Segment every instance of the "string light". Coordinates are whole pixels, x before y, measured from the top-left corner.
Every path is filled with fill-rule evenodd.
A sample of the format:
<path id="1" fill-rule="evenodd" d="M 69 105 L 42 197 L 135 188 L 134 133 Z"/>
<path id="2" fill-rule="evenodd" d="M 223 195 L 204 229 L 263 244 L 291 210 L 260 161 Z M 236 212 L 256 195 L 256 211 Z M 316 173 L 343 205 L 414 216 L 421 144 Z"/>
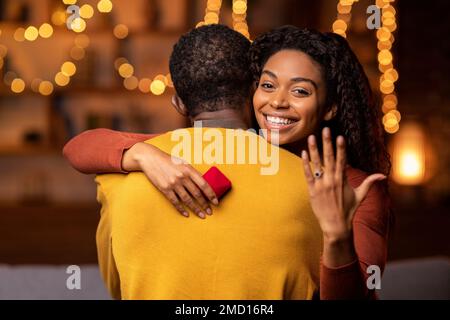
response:
<path id="1" fill-rule="evenodd" d="M 18 78 L 17 78 L 13 80 L 11 84 L 11 90 L 15 93 L 20 93 L 24 91 L 25 87 L 25 83 L 22 79 Z"/>
<path id="2" fill-rule="evenodd" d="M 115 60 L 114 65 L 120 76 L 124 78 L 123 85 L 126 89 L 131 91 L 138 89 L 144 94 L 151 93 L 155 95 L 161 95 L 165 92 L 167 87 L 173 88 L 173 84 L 170 77 L 170 74 L 166 75 L 159 74 L 152 80 L 148 78 L 144 78 L 140 79 L 135 76 L 135 68 L 125 57 L 120 57 Z M 218 15 L 214 16 L 212 10 L 207 9 L 220 9 L 221 1 L 214 1 L 214 3 L 210 3 L 207 7 L 205 18 L 211 23 L 218 23 Z M 118 24 L 113 31 L 114 36 L 118 39 L 123 39 L 127 37 L 129 33 L 129 30 L 127 26 L 123 24 Z"/>
<path id="3" fill-rule="evenodd" d="M 25 36 L 24 38 L 25 30 L 25 29 L 20 27 L 15 30 L 13 37 L 17 42 L 21 42 L 25 41 Z"/>
<path id="4" fill-rule="evenodd" d="M 97 7 L 99 12 L 104 13 L 108 13 L 112 11 L 113 7 L 113 5 L 111 1 L 109 0 L 101 0 L 100 2 L 99 0 Z"/>
<path id="5" fill-rule="evenodd" d="M 245 14 L 247 10 L 247 1 L 245 0 L 233 0 L 233 12 L 236 14 Z"/>
<path id="6" fill-rule="evenodd" d="M 39 93 L 39 88 L 40 84 L 42 81 L 42 79 L 38 78 L 34 78 L 36 79 L 33 79 L 30 86 L 32 91 L 36 93 Z"/>
<path id="7" fill-rule="evenodd" d="M 146 78 L 138 79 L 135 74 L 136 69 L 125 57 L 120 57 L 115 60 L 114 65 L 120 76 L 124 78 L 123 85 L 127 90 L 133 90 L 137 89 L 144 93 L 151 93 L 155 95 L 161 95 L 165 92 L 167 88 L 173 88 L 173 83 L 170 74 L 163 75 L 161 74 L 157 75 L 152 79 Z M 239 32 L 249 39 L 250 39 L 250 34 L 246 19 L 247 15 L 247 0 L 233 0 L 232 14 L 233 24 L 233 29 Z M 199 27 L 210 24 L 217 24 L 220 20 L 220 12 L 222 5 L 222 0 L 208 0 L 206 5 L 205 14 L 203 20 L 196 24 L 196 27 Z M 123 39 L 127 37 L 129 32 L 127 26 L 120 24 L 114 28 L 113 34 L 116 38 Z M 98 7 L 100 11 L 100 2 Z"/>
<path id="8" fill-rule="evenodd" d="M 70 26 L 73 31 L 77 33 L 80 33 L 85 31 L 87 25 L 86 24 L 85 20 L 84 20 L 81 18 L 77 18 L 73 20 Z"/>
<path id="9" fill-rule="evenodd" d="M 24 38 L 29 41 L 34 41 L 38 38 L 39 34 L 39 32 L 37 28 L 33 26 L 31 26 L 26 29 L 24 34 Z"/>
<path id="10" fill-rule="evenodd" d="M 160 95 L 164 93 L 166 86 L 164 82 L 160 80 L 153 80 L 150 87 L 151 92 L 155 95 Z"/>
<path id="11" fill-rule="evenodd" d="M 247 13 L 247 0 L 233 0 L 233 4 L 232 9 L 233 29 L 238 32 L 245 36 L 248 39 L 250 39 L 250 35 L 249 30 L 246 19 Z"/>
<path id="12" fill-rule="evenodd" d="M 135 67 L 124 58 L 120 57 L 115 61 L 114 65 L 120 76 L 124 78 L 123 83 L 124 87 L 129 90 L 139 89 L 142 93 L 147 93 L 151 92 L 155 95 L 160 95 L 164 93 L 167 88 L 173 88 L 173 83 L 170 74 L 158 74 L 152 80 L 148 78 L 138 79 L 135 75 Z M 14 39 L 19 42 L 28 41 L 35 41 L 39 37 L 47 39 L 53 36 L 54 32 L 54 26 L 61 26 L 65 24 L 67 16 L 65 11 L 61 8 L 53 12 L 51 19 L 51 23 L 43 23 L 39 28 L 35 26 L 30 26 L 25 29 L 21 27 L 17 28 L 14 33 Z M 80 34 L 75 38 L 74 45 L 70 50 L 70 57 L 75 61 L 82 60 L 85 56 L 85 50 L 89 45 L 89 40 L 88 36 L 83 34 L 87 27 L 85 19 L 91 19 L 95 13 L 94 9 L 90 4 L 86 4 L 80 7 L 80 16 L 72 21 L 69 28 L 74 32 Z M 247 0 L 233 0 L 232 9 L 233 28 L 245 36 L 250 40 L 250 36 L 246 19 L 247 15 Z M 205 12 L 204 20 L 198 23 L 197 27 L 208 24 L 215 24 L 219 23 L 222 0 L 208 0 Z M 53 80 L 56 85 L 61 87 L 66 86 L 70 83 L 70 79 L 76 74 L 77 70 L 76 65 L 70 61 L 65 61 L 62 65 L 59 72 L 55 75 Z M 51 95 L 55 87 L 51 81 L 35 78 L 31 82 L 30 86 L 33 91 L 45 95 Z M 113 3 L 109 0 L 100 0 L 97 4 L 97 10 L 101 13 L 110 13 L 113 9 Z M 128 27 L 123 24 L 119 24 L 114 29 L 113 34 L 118 39 L 125 39 L 129 33 Z M 17 78 L 15 73 L 6 73 L 5 77 L 4 81 L 9 85 Z M 18 80 L 14 82 L 14 90 L 21 92 L 26 88 L 22 89 L 21 82 Z M 78 0 L 62 0 L 62 3 L 67 6 L 76 4 Z M 6 54 L 1 55 L 2 51 L 0 49 L 0 69 L 4 64 L 3 59 Z M 6 76 L 9 75 L 8 80 Z"/>
<path id="13" fill-rule="evenodd" d="M 118 70 L 120 75 L 124 78 L 128 78 L 132 76 L 133 76 L 134 72 L 134 68 L 131 64 L 127 63 L 125 63 L 121 65 Z"/>
<path id="14" fill-rule="evenodd" d="M 332 27 L 334 32 L 341 34 L 345 34 L 346 31 L 348 26 L 347 27 L 347 23 L 343 20 L 341 19 L 337 19 L 333 24 Z"/>
<path id="15" fill-rule="evenodd" d="M 39 28 L 36 26 L 30 26 L 26 29 L 20 27 L 16 29 L 14 39 L 19 42 L 23 42 L 24 40 L 33 41 L 37 40 L 38 36 L 47 39 L 51 37 L 54 32 L 53 27 L 50 23 L 44 22 Z M 86 27 L 86 23 L 83 19 L 88 19 L 92 18 L 94 14 L 94 10 L 92 6 L 88 4 L 82 5 L 79 11 L 80 17 L 73 20 L 71 24 L 71 29 L 74 31 L 79 33 L 84 31 Z M 54 26 L 59 26 L 66 24 L 66 14 L 65 10 L 59 9 L 52 14 L 51 20 Z M 63 4 L 68 5 L 73 5 L 78 2 L 75 0 L 62 0 Z"/>
<path id="16" fill-rule="evenodd" d="M 63 10 L 59 10 L 59 9 L 53 13 L 51 19 L 53 25 L 57 26 L 61 26 L 65 24 L 66 20 L 66 12 Z"/>
<path id="17" fill-rule="evenodd" d="M 204 19 L 198 23 L 197 23 L 196 27 L 198 27 L 210 24 L 218 24 L 220 19 L 220 12 L 222 4 L 222 0 L 208 0 L 206 6 L 205 12 Z"/>
<path id="18" fill-rule="evenodd" d="M 150 87 L 152 82 L 151 80 L 147 78 L 144 78 L 140 80 L 138 86 L 139 90 L 143 93 L 149 93 L 150 91 Z"/>
<path id="19" fill-rule="evenodd" d="M 233 0 L 232 5 L 232 11 L 233 29 L 238 32 L 242 34 L 250 40 L 249 30 L 246 19 L 247 13 L 247 0 Z M 222 4 L 222 0 L 208 0 L 203 21 L 197 23 L 196 27 L 199 27 L 210 24 L 215 24 L 219 23 L 220 17 L 220 12 Z"/>
<path id="20" fill-rule="evenodd" d="M 41 37 L 46 39 L 51 37 L 52 36 L 54 31 L 52 26 L 50 24 L 46 23 L 45 23 L 41 25 L 39 29 L 39 34 Z"/>
<path id="21" fill-rule="evenodd" d="M 32 91 L 47 96 L 52 94 L 54 90 L 54 85 L 52 82 L 61 87 L 67 86 L 70 82 L 71 77 L 75 75 L 77 70 L 76 65 L 71 61 L 66 60 L 62 65 L 59 72 L 57 72 L 52 81 L 36 78 L 31 80 L 30 87 Z M 29 25 L 26 29 L 21 27 L 17 28 L 14 32 L 13 37 L 17 42 L 30 41 L 35 41 L 40 37 L 44 39 L 52 38 L 54 31 L 54 27 L 49 23 L 45 22 L 38 27 Z M 85 56 L 85 50 L 89 45 L 90 40 L 87 35 L 82 34 L 76 36 L 74 40 L 74 45 L 70 51 L 71 58 L 76 61 L 82 60 Z M 83 32 L 86 28 L 86 22 L 81 18 L 89 19 L 93 17 L 94 9 L 89 5 L 83 5 L 80 9 L 80 18 L 73 21 L 71 25 L 74 32 L 78 33 Z M 15 72 L 9 71 L 4 74 L 4 83 L 11 87 L 11 91 L 15 93 L 22 93 L 26 87 L 25 81 L 17 76 Z M 53 25 L 60 25 L 65 24 L 66 16 L 65 11 L 58 9 L 52 15 L 52 21 Z M 3 67 L 5 58 L 7 53 L 7 49 L 4 45 L 0 45 L 0 69 Z M 63 5 L 72 5 L 78 2 L 75 0 L 62 0 Z"/>
<path id="22" fill-rule="evenodd" d="M 396 11 L 392 4 L 396 0 L 376 0 L 376 6 L 381 9 L 382 14 L 381 18 L 382 26 L 376 31 L 378 55 L 377 54 L 378 68 L 381 73 L 379 80 L 379 89 L 383 98 L 382 110 L 384 115 L 382 121 L 385 131 L 392 134 L 399 130 L 399 123 L 401 119 L 401 115 L 397 108 L 398 101 L 395 91 L 395 83 L 399 77 L 398 71 L 394 68 L 393 61 L 393 56 L 391 50 L 395 38 L 392 34 L 397 28 L 395 15 Z M 345 37 L 348 30 L 351 19 L 351 15 L 352 5 L 359 0 L 339 0 L 337 7 L 337 17 L 332 26 L 333 32 Z"/>
<path id="23" fill-rule="evenodd" d="M 39 93 L 40 93 L 45 96 L 48 96 L 52 94 L 54 89 L 53 84 L 49 81 L 42 81 L 39 85 Z"/>
<path id="24" fill-rule="evenodd" d="M 55 77 L 55 82 L 58 86 L 63 87 L 68 85 L 70 81 L 70 77 L 65 74 L 62 72 L 58 72 Z"/>
<path id="25" fill-rule="evenodd" d="M 120 24 L 115 27 L 113 32 L 115 37 L 119 39 L 124 39 L 128 36 L 129 32 L 128 28 L 127 26 L 123 24 Z"/>
<path id="26" fill-rule="evenodd" d="M 73 62 L 67 61 L 66 63 L 65 61 L 61 67 L 61 73 L 66 76 L 69 77 L 73 76 L 76 72 L 76 67 L 74 63 Z"/>
<path id="27" fill-rule="evenodd" d="M 138 88 L 139 82 L 138 78 L 134 76 L 132 76 L 123 80 L 125 81 L 123 82 L 124 86 L 127 90 L 136 90 L 134 89 Z"/>
<path id="28" fill-rule="evenodd" d="M 383 99 L 382 110 L 384 114 L 382 121 L 385 131 L 391 134 L 396 133 L 399 129 L 399 124 L 401 119 L 401 115 L 397 108 L 398 101 L 395 91 L 395 83 L 399 77 L 398 71 L 394 68 L 393 61 L 393 56 L 391 52 L 393 42 L 396 40 L 392 33 L 397 29 L 395 14 L 396 14 L 396 11 L 392 4 L 393 0 L 377 0 L 376 5 L 382 10 L 381 28 L 377 30 L 376 36 L 378 40 L 377 47 L 379 51 L 378 55 L 379 69 L 381 73 L 379 89 L 383 95 Z"/>
<path id="29" fill-rule="evenodd" d="M 86 19 L 90 19 L 92 18 L 94 14 L 94 10 L 92 6 L 88 4 L 84 4 L 86 5 L 81 6 L 79 13 L 82 18 Z"/>
<path id="30" fill-rule="evenodd" d="M 347 31 L 349 27 L 349 23 L 351 22 L 351 15 L 352 5 L 359 0 L 340 0 L 337 5 L 337 17 L 335 21 L 333 22 L 332 27 L 333 32 L 340 35 L 345 38 L 346 38 L 346 31 Z"/>
<path id="31" fill-rule="evenodd" d="M 85 56 L 85 52 L 84 48 L 78 47 L 79 46 L 75 46 L 71 49 L 70 54 L 70 55 L 72 59 L 77 61 L 82 60 Z"/>

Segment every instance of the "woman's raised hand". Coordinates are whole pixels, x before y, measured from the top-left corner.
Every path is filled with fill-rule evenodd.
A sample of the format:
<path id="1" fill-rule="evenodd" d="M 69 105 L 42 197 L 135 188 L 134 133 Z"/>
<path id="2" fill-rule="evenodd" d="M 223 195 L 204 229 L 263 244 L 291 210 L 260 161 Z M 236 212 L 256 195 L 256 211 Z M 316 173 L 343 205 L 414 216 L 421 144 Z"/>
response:
<path id="1" fill-rule="evenodd" d="M 331 138 L 331 133 L 329 128 L 324 128 L 322 132 L 323 146 L 323 165 L 322 163 L 316 141 L 313 135 L 309 136 L 308 141 L 309 156 L 306 151 L 301 152 L 304 166 L 304 170 L 309 192 L 311 205 L 315 215 L 319 223 L 325 238 L 332 241 L 346 239 L 352 235 L 352 223 L 355 212 L 367 194 L 370 188 L 375 181 L 379 181 L 385 179 L 385 175 L 379 173 L 370 175 L 362 182 L 360 186 L 354 189 L 350 186 L 346 178 L 345 170 L 346 166 L 346 157 L 345 142 L 342 136 L 337 137 L 336 146 L 337 151 L 335 159 Z"/>

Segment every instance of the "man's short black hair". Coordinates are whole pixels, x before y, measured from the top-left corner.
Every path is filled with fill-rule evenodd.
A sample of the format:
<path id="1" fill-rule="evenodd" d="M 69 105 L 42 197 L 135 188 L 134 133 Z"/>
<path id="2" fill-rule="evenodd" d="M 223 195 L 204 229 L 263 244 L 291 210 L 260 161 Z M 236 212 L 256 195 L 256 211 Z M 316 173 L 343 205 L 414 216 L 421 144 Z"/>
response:
<path id="1" fill-rule="evenodd" d="M 170 60 L 170 71 L 176 92 L 186 106 L 189 116 L 193 116 L 206 111 L 216 111 L 227 108 L 239 109 L 244 107 L 249 98 L 252 81 L 249 65 L 248 53 L 250 46 L 250 41 L 242 35 L 226 26 L 214 24 L 196 28 L 181 37 L 174 47 Z"/>

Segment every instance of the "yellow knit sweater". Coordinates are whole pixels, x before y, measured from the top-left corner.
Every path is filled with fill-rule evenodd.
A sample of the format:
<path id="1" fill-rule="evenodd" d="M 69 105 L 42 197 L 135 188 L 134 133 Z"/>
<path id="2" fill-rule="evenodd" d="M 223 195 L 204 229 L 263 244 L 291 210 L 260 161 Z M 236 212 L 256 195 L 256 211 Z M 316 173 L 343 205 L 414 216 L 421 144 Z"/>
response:
<path id="1" fill-rule="evenodd" d="M 169 202 L 148 180 L 142 173 L 98 175 L 96 179 L 98 186 L 97 200 L 102 204 L 101 218 L 97 233 L 97 242 L 100 268 L 104 279 L 113 297 L 125 299 L 311 299 L 314 292 L 318 290 L 319 266 L 322 244 L 322 234 L 310 207 L 301 159 L 287 151 L 271 146 L 266 147 L 273 147 L 272 152 L 279 152 L 279 167 L 276 175 L 261 175 L 262 164 L 193 164 L 198 171 L 205 172 L 211 165 L 216 165 L 233 183 L 232 189 L 221 201 L 219 206 L 213 208 L 214 214 L 203 220 L 192 214 L 187 218 L 180 215 Z M 147 141 L 170 154 L 177 142 L 171 140 L 172 132 Z M 247 137 L 265 141 L 254 134 L 245 132 Z M 183 129 L 193 136 L 195 129 Z M 203 142 L 202 151 L 208 146 L 209 142 Z M 225 135 L 227 129 L 217 129 Z M 246 146 L 246 153 L 250 152 L 250 147 Z"/>

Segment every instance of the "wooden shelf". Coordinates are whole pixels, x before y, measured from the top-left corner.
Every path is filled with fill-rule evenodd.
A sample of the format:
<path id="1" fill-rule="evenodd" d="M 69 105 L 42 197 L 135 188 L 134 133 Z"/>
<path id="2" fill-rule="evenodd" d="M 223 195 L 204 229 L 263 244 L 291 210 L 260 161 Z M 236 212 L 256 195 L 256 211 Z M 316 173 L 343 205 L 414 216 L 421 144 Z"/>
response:
<path id="1" fill-rule="evenodd" d="M 29 147 L 23 146 L 25 147 L 0 147 L 0 156 L 27 156 L 46 155 L 50 155 L 55 156 L 62 155 L 62 150 L 56 149 L 58 148 L 44 147 Z"/>
<path id="2" fill-rule="evenodd" d="M 170 37 L 178 37 L 190 28 L 188 27 L 177 30 L 168 30 L 160 29 L 162 30 L 154 29 L 150 28 L 136 31 L 129 31 L 127 38 L 128 39 L 132 38 L 136 36 L 147 36 Z M 109 35 L 117 41 L 123 41 L 116 38 L 113 33 L 114 26 L 101 26 L 93 29 L 88 26 L 86 31 L 82 33 L 90 36 L 91 35 Z M 72 31 L 68 30 L 65 25 L 61 26 L 56 26 L 52 24 L 54 31 L 52 37 L 63 36 L 77 36 L 78 34 Z M 24 24 L 13 23 L 6 21 L 0 21 L 0 26 L 5 33 L 14 32 L 18 28 L 23 28 Z"/>
<path id="3" fill-rule="evenodd" d="M 97 263 L 97 258 L 95 238 L 96 230 L 99 219 L 99 206 L 94 203 L 83 205 L 27 205 L 21 206 L 0 204 L 0 254 L 3 263 L 12 264 L 72 264 Z"/>
<path id="4" fill-rule="evenodd" d="M 139 95 L 143 96 L 147 95 L 154 96 L 150 93 L 143 93 L 137 89 L 132 91 L 126 89 L 126 88 L 118 86 L 118 87 L 101 88 L 97 87 L 76 87 L 56 88 L 52 94 L 48 96 L 43 96 L 40 94 L 30 90 L 26 90 L 19 94 L 15 93 L 8 89 L 9 88 L 4 86 L 0 88 L 0 97 L 15 97 L 19 98 L 23 96 L 39 96 L 45 98 L 51 98 L 57 95 L 66 96 L 70 96 L 82 94 L 102 94 L 107 95 L 116 94 Z M 174 93 L 173 88 L 169 88 L 160 96 L 165 96 L 170 95 Z"/>

